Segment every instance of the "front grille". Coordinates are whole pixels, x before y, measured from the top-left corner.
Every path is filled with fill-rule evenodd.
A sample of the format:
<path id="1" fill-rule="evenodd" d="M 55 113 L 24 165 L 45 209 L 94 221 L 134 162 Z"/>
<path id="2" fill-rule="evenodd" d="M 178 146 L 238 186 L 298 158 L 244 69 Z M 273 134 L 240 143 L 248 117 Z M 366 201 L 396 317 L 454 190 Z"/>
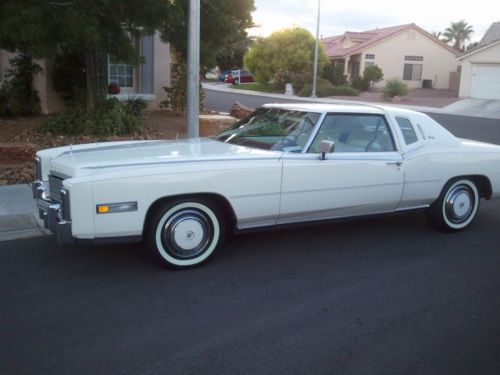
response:
<path id="1" fill-rule="evenodd" d="M 49 175 L 49 196 L 51 199 L 56 201 L 60 203 L 62 200 L 61 194 L 61 190 L 63 187 L 63 179 L 59 177 L 51 175 Z"/>

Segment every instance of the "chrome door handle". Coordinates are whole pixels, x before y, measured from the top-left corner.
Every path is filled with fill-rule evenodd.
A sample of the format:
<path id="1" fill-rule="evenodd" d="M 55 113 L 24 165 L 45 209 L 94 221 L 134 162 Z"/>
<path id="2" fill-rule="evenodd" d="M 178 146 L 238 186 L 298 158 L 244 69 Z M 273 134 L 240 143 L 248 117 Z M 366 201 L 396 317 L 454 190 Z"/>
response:
<path id="1" fill-rule="evenodd" d="M 398 167 L 402 165 L 404 163 L 401 161 L 393 161 L 385 163 L 388 165 L 394 165 L 398 166 Z"/>

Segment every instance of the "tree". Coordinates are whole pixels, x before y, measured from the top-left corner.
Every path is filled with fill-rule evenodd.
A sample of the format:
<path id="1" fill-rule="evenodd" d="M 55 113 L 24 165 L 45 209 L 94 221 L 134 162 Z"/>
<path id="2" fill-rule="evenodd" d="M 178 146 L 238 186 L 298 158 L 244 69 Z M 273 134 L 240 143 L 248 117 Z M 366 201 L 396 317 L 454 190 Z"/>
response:
<path id="1" fill-rule="evenodd" d="M 450 26 L 442 33 L 446 43 L 452 44 L 455 49 L 462 51 L 464 51 L 465 42 L 469 40 L 474 31 L 472 26 L 467 24 L 467 21 L 461 20 L 457 22 L 452 22 Z"/>
<path id="2" fill-rule="evenodd" d="M 369 82 L 371 87 L 372 87 L 376 84 L 374 83 L 380 82 L 383 78 L 384 76 L 381 69 L 376 65 L 373 65 L 366 67 L 363 73 L 363 79 L 364 79 Z"/>
<path id="3" fill-rule="evenodd" d="M 217 65 L 221 71 L 237 68 L 243 67 L 244 64 L 243 61 L 244 56 L 247 52 L 252 42 L 252 38 L 248 37 L 245 31 L 245 35 L 238 36 L 232 41 L 225 46 L 217 53 L 216 60 Z"/>
<path id="4" fill-rule="evenodd" d="M 303 28 L 296 27 L 291 29 L 285 29 L 275 32 L 266 38 L 257 40 L 244 57 L 244 63 L 247 68 L 254 73 L 258 82 L 263 83 L 267 83 L 272 80 L 277 86 L 282 87 L 288 82 L 293 82 L 295 87 L 295 80 L 302 81 L 304 76 L 310 76 L 312 80 L 315 39 L 309 31 Z M 328 59 L 322 45 L 320 45 L 318 64 L 318 71 L 321 72 Z"/>
<path id="5" fill-rule="evenodd" d="M 254 0 L 200 0 L 201 13 L 200 28 L 200 66 L 203 73 L 216 66 L 216 58 L 225 52 L 230 55 L 240 48 L 247 48 L 248 43 L 246 29 L 253 26 L 252 13 L 254 9 Z M 164 22 L 161 29 L 163 39 L 170 42 L 182 62 L 187 60 L 187 20 L 188 0 L 172 1 L 171 18 L 174 22 Z"/>
<path id="6" fill-rule="evenodd" d="M 54 58 L 59 50 L 64 49 L 83 56 L 86 78 L 86 107 L 88 112 L 93 112 L 97 108 L 100 98 L 100 63 L 107 54 L 118 60 L 136 64 L 140 63 L 140 55 L 131 42 L 130 37 L 139 33 L 152 33 L 162 25 L 171 21 L 170 16 L 175 5 L 171 1 L 157 0 L 39 0 L 35 2 L 30 0 L 3 0 L 0 4 L 0 12 L 2 19 L 0 26 L 0 47 L 11 51 L 21 50 L 32 55 L 36 58 Z"/>
<path id="7" fill-rule="evenodd" d="M 465 51 L 470 51 L 476 48 L 479 44 L 479 42 L 474 42 L 470 43 L 466 46 Z"/>

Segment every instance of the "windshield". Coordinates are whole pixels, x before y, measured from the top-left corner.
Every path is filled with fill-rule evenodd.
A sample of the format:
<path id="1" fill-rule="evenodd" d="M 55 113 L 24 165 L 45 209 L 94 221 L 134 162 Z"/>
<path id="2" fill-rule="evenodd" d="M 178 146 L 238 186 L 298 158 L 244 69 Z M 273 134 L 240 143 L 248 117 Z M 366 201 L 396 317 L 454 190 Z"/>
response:
<path id="1" fill-rule="evenodd" d="M 318 113 L 278 109 L 261 108 L 216 136 L 215 139 L 227 143 L 267 150 L 276 150 L 288 152 L 301 152 L 309 139 L 312 131 L 320 116 Z"/>

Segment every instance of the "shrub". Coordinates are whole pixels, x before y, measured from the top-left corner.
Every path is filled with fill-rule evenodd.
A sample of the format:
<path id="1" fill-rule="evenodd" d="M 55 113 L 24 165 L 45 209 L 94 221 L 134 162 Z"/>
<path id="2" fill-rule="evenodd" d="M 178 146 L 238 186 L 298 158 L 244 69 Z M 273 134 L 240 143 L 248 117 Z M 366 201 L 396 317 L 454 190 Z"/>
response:
<path id="1" fill-rule="evenodd" d="M 373 66 L 369 66 L 364 70 L 363 75 L 363 79 L 369 82 L 369 85 L 373 88 L 374 84 L 380 82 L 383 78 L 383 74 L 381 69 L 376 65 L 371 65 Z"/>
<path id="2" fill-rule="evenodd" d="M 187 91 L 186 93 L 187 72 L 185 63 L 177 63 L 173 65 L 171 75 L 171 85 L 168 87 L 162 87 L 167 97 L 160 104 L 160 108 L 167 109 L 177 113 L 184 113 L 186 104 L 186 99 Z M 203 100 L 204 102 L 204 91 L 200 83 L 200 110 L 204 110 Z"/>
<path id="3" fill-rule="evenodd" d="M 302 73 L 300 74 L 293 74 L 290 78 L 290 82 L 292 83 L 293 89 L 295 93 L 299 93 L 306 85 L 311 85 L 313 79 L 313 75 L 310 73 Z M 284 84 L 282 89 L 280 86 L 280 91 L 282 92 L 285 88 Z"/>
<path id="4" fill-rule="evenodd" d="M 331 83 L 336 86 L 341 86 L 346 84 L 347 82 L 347 78 L 345 74 L 344 76 L 344 71 L 343 66 L 339 65 L 335 66 L 331 63 L 325 65 L 322 72 L 321 77 L 327 80 Z"/>
<path id="5" fill-rule="evenodd" d="M 13 58 L 9 59 L 10 68 L 6 70 L 5 80 L 1 87 L 0 100 L 0 115 L 33 115 L 41 112 L 40 103 L 40 99 L 37 91 L 33 89 L 33 76 L 42 71 L 41 67 L 37 64 L 32 62 L 32 56 L 20 50 Z"/>
<path id="6" fill-rule="evenodd" d="M 127 111 L 138 117 L 142 117 L 145 113 L 147 106 L 146 102 L 142 99 L 138 97 L 130 97 L 124 102 L 124 106 L 126 110 Z"/>
<path id="7" fill-rule="evenodd" d="M 318 97 L 339 96 L 355 96 L 359 95 L 359 91 L 353 88 L 346 86 L 333 86 L 330 82 L 319 79 L 317 85 L 316 94 Z M 306 84 L 298 94 L 299 96 L 306 97 L 310 96 L 312 92 L 312 84 Z"/>
<path id="8" fill-rule="evenodd" d="M 8 86 L 8 83 L 4 83 L 0 88 L 0 117 L 5 117 L 13 115 L 13 110 L 12 106 L 15 104 L 12 101 Z"/>
<path id="9" fill-rule="evenodd" d="M 336 86 L 335 88 L 335 92 L 334 96 L 358 96 L 360 93 L 360 91 L 352 87 L 347 86 L 343 85 L 344 86 Z"/>
<path id="10" fill-rule="evenodd" d="M 370 81 L 363 77 L 363 76 L 359 76 L 352 79 L 351 86 L 356 89 L 362 91 L 367 91 L 370 87 Z"/>
<path id="11" fill-rule="evenodd" d="M 141 116 L 134 112 L 135 108 L 126 102 L 122 104 L 115 98 L 109 98 L 102 102 L 94 113 L 87 113 L 83 106 L 74 106 L 64 112 L 55 115 L 40 126 L 39 131 L 43 133 L 49 132 L 62 135 L 90 135 L 104 137 L 135 134 L 141 132 L 143 123 Z"/>
<path id="12" fill-rule="evenodd" d="M 392 98 L 395 96 L 406 96 L 408 92 L 408 88 L 406 84 L 395 77 L 394 79 L 389 80 L 383 90 L 383 97 L 386 98 Z"/>

